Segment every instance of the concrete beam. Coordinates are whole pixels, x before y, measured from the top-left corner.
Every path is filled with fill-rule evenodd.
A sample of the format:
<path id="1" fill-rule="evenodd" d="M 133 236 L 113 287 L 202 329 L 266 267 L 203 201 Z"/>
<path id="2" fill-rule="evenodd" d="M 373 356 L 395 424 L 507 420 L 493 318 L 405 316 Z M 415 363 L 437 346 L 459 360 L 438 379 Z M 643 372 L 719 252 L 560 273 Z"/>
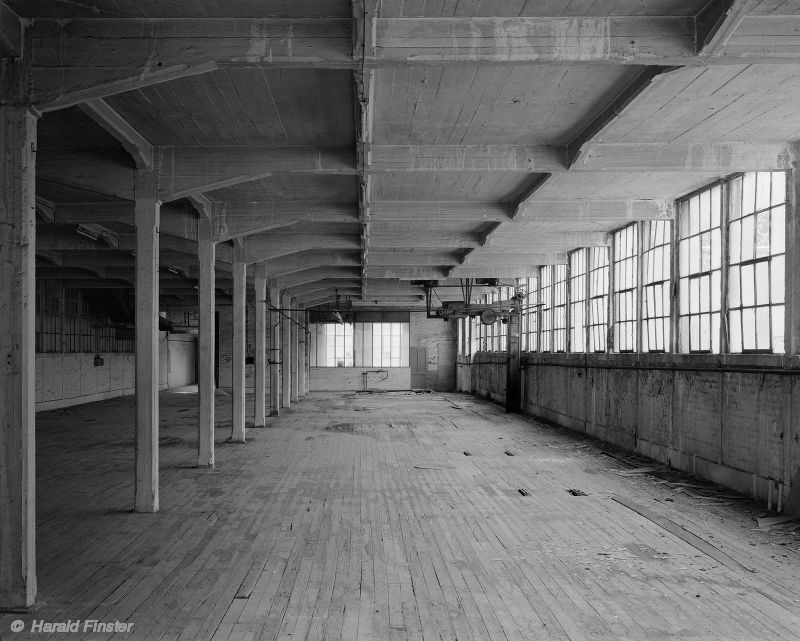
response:
<path id="1" fill-rule="evenodd" d="M 222 241 L 279 228 L 287 227 L 300 222 L 345 223 L 358 221 L 358 212 L 355 204 L 311 201 L 263 201 L 261 202 L 231 202 L 221 203 L 220 211 L 214 215 L 215 240 Z"/>
<path id="2" fill-rule="evenodd" d="M 421 233 L 377 232 L 372 229 L 369 239 L 370 257 L 372 252 L 387 249 L 431 249 L 436 248 L 444 250 L 450 249 L 454 250 L 459 249 L 480 247 L 482 239 L 481 235 L 469 232 L 433 233 Z"/>
<path id="3" fill-rule="evenodd" d="M 153 146 L 122 116 L 105 101 L 101 99 L 95 99 L 84 102 L 80 106 L 81 110 L 89 116 L 98 124 L 109 133 L 114 136 L 131 156 L 138 168 L 143 169 L 151 168 L 153 161 Z"/>
<path id="4" fill-rule="evenodd" d="M 510 220 L 512 212 L 511 205 L 507 203 L 462 201 L 449 202 L 429 201 L 378 201 L 372 200 L 370 207 L 372 221 L 377 222 L 385 220 L 395 222 L 421 221 L 449 223 L 500 222 Z"/>
<path id="5" fill-rule="evenodd" d="M 464 253 L 451 250 L 409 251 L 371 251 L 369 267 L 416 266 L 422 267 L 427 266 L 443 267 L 458 263 L 461 259 Z"/>
<path id="6" fill-rule="evenodd" d="M 324 174 L 355 175 L 355 159 L 351 148 L 319 148 L 315 146 L 296 145 L 283 147 L 258 148 L 230 146 L 222 147 L 162 147 L 158 149 L 162 169 L 160 177 L 161 197 L 165 201 L 255 180 L 274 174 Z"/>
<path id="7" fill-rule="evenodd" d="M 157 173 L 152 170 L 136 171 L 136 207 L 135 211 L 136 229 L 135 241 L 136 259 L 136 401 L 135 490 L 134 511 L 139 512 L 157 512 L 159 508 L 159 341 L 158 325 L 159 299 L 159 203 Z"/>
<path id="8" fill-rule="evenodd" d="M 539 145 L 535 146 L 495 145 L 374 145 L 371 149 L 371 161 L 367 169 L 371 172 L 490 171 L 517 172 L 523 173 L 563 171 L 567 168 L 567 150 L 565 146 Z"/>
<path id="9" fill-rule="evenodd" d="M 88 20 L 36 20 L 32 30 L 34 65 L 32 96 L 36 104 L 43 110 L 55 109 L 187 76 L 205 73 L 226 65 L 258 67 L 281 66 L 334 67 L 351 66 L 351 20 L 334 18 L 306 19 L 243 18 L 235 19 L 191 18 L 150 18 L 145 21 L 137 19 L 96 18 Z"/>
<path id="10" fill-rule="evenodd" d="M 761 0 L 713 0 L 695 17 L 695 38 L 697 54 L 701 56 L 718 56 L 722 54 L 728 41 L 741 24 L 749 12 L 761 3 Z"/>
<path id="11" fill-rule="evenodd" d="M 663 60 L 682 59 L 695 54 L 693 21 L 682 17 L 628 16 L 599 17 L 516 17 L 428 18 L 376 19 L 377 47 L 376 58 L 381 61 L 478 63 L 483 62 L 610 62 L 645 65 L 664 64 Z"/>
<path id="12" fill-rule="evenodd" d="M 267 272 L 270 278 L 284 276 L 311 269 L 326 267 L 335 268 L 360 267 L 361 263 L 359 254 L 354 252 L 319 252 L 314 251 L 310 252 L 293 254 L 274 261 L 266 262 Z"/>
<path id="13" fill-rule="evenodd" d="M 25 25 L 18 16 L 7 7 L 5 3 L 0 3 L 0 57 L 4 57 L 17 58 L 21 57 L 23 50 L 23 32 Z"/>
<path id="14" fill-rule="evenodd" d="M 674 218 L 675 213 L 672 201 L 660 200 L 611 200 L 607 201 L 597 200 L 540 200 L 535 198 L 521 204 L 515 220 L 520 221 L 556 221 L 597 222 L 602 225 L 614 221 L 657 220 Z"/>
<path id="15" fill-rule="evenodd" d="M 315 250 L 327 251 L 338 250 L 357 250 L 362 247 L 358 237 L 353 236 L 314 234 L 275 234 L 259 234 L 248 237 L 247 250 L 247 262 L 252 263 L 272 260 L 293 254 Z"/>
<path id="16" fill-rule="evenodd" d="M 7 608 L 26 608 L 34 604 L 37 591 L 36 570 L 35 407 L 35 176 L 36 118 L 23 106 L 2 106 L 0 110 L 0 252 L 0 351 L 0 472 L 0 540 L 0 606 Z"/>
<path id="17" fill-rule="evenodd" d="M 679 172 L 693 171 L 718 173 L 722 174 L 743 171 L 770 171 L 791 169 L 791 152 L 788 145 L 777 143 L 699 143 L 677 144 L 621 143 L 604 143 L 588 142 L 583 145 L 571 168 L 572 171 L 634 171 Z"/>
<path id="18" fill-rule="evenodd" d="M 280 277 L 281 286 L 285 289 L 292 289 L 307 284 L 318 282 L 322 280 L 353 278 L 359 278 L 361 274 L 360 268 L 342 267 L 326 267 L 322 268 L 314 268 L 296 272 Z"/>
<path id="19" fill-rule="evenodd" d="M 570 168 L 580 165 L 583 158 L 583 146 L 597 138 L 607 126 L 618 118 L 619 114 L 631 104 L 640 94 L 646 90 L 657 77 L 671 70 L 670 68 L 661 66 L 653 66 L 642 69 L 630 84 L 617 95 L 610 103 L 599 106 L 595 116 L 570 142 L 567 147 L 568 164 Z"/>

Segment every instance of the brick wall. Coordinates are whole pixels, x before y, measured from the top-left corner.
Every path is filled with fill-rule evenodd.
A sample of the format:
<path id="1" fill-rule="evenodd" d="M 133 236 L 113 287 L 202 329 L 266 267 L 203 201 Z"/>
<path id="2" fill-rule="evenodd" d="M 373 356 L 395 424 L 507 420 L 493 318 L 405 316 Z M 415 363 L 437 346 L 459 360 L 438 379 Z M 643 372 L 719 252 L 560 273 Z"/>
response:
<path id="1" fill-rule="evenodd" d="M 369 371 L 367 381 L 367 390 L 409 390 L 411 386 L 410 373 L 410 368 L 382 368 L 386 374 L 370 371 L 378 368 L 312 367 L 310 371 L 310 389 L 317 391 L 364 391 L 364 379 L 361 372 Z"/>

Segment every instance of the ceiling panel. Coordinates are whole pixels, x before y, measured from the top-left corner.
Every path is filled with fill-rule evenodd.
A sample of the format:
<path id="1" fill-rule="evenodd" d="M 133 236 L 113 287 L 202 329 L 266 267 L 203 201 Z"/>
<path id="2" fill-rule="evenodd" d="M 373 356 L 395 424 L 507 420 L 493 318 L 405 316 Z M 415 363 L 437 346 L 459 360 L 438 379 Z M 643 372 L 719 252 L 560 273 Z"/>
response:
<path id="1" fill-rule="evenodd" d="M 108 102 L 134 125 L 152 144 L 193 146 L 230 145 L 260 146 L 265 145 L 301 145 L 350 146 L 354 144 L 353 84 L 351 72 L 339 70 L 292 69 L 278 70 L 226 68 L 210 73 L 180 79 L 109 98 Z"/>
<path id="2" fill-rule="evenodd" d="M 407 66 L 377 71 L 375 140 L 376 144 L 563 144 L 570 140 L 591 121 L 592 117 L 615 97 L 635 78 L 640 68 L 623 66 L 550 64 L 546 65 L 493 65 Z"/>
<path id="3" fill-rule="evenodd" d="M 686 142 L 785 141 L 800 138 L 800 111 L 796 108 L 800 98 L 800 69 L 795 65 L 726 65 L 704 68 L 685 68 L 658 76 L 650 88 L 626 108 L 618 119 L 608 126 L 599 138 L 606 142 L 650 142 L 655 143 Z"/>
<path id="4" fill-rule="evenodd" d="M 707 4 L 707 0 L 510 0 L 396 0 L 392 2 L 384 2 L 381 11 L 381 17 L 467 17 L 490 16 L 506 17 L 523 16 L 594 16 L 617 15 L 652 15 L 656 16 L 677 15 L 695 15 Z"/>

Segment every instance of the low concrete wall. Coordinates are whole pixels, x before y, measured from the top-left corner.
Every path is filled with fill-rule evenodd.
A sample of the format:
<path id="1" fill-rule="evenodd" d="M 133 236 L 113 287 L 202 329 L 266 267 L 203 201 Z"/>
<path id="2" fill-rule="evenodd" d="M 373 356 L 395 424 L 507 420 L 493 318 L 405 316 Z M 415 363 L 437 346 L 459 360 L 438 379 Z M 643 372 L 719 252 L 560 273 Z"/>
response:
<path id="1" fill-rule="evenodd" d="M 364 391 L 364 379 L 361 372 L 368 371 L 367 380 L 367 389 L 374 390 L 411 390 L 411 368 L 382 368 L 386 373 L 377 373 L 374 368 L 311 367 L 310 372 L 310 391 Z"/>
<path id="2" fill-rule="evenodd" d="M 36 355 L 36 388 L 35 405 L 36 411 L 56 409 L 135 393 L 135 353 L 102 353 L 103 365 L 94 366 L 95 353 L 41 353 Z M 160 337 L 159 387 L 163 390 L 185 386 L 196 382 L 196 341 L 193 335 L 162 333 Z"/>
<path id="3" fill-rule="evenodd" d="M 507 358 L 506 353 L 487 353 L 481 352 L 473 356 L 470 368 L 471 388 L 472 393 L 499 403 L 505 403 L 506 397 L 506 380 Z"/>
<path id="4" fill-rule="evenodd" d="M 523 355 L 523 405 L 525 413 L 593 436 L 766 501 L 772 481 L 774 499 L 780 482 L 787 492 L 800 463 L 800 363 L 797 357 L 728 355 L 530 354 Z M 504 387 L 492 355 L 472 363 L 472 378 L 480 383 L 475 393 L 496 398 Z"/>

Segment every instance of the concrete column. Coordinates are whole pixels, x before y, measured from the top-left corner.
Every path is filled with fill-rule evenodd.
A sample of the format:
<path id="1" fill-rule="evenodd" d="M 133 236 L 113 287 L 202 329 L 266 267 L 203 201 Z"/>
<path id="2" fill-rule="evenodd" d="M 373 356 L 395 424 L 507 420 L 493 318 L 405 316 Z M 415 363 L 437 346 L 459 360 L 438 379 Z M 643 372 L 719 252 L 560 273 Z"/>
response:
<path id="1" fill-rule="evenodd" d="M 198 376 L 199 408 L 198 441 L 198 467 L 213 467 L 215 463 L 215 447 L 214 443 L 215 425 L 215 390 L 214 365 L 216 361 L 215 346 L 215 246 L 211 220 L 199 220 L 198 225 L 198 252 L 199 272 L 198 285 L 199 293 Z"/>
<path id="2" fill-rule="evenodd" d="M 291 354 L 292 358 L 291 375 L 291 398 L 292 402 L 298 402 L 299 398 L 299 384 L 300 376 L 299 371 L 300 367 L 299 350 L 299 345 L 300 335 L 299 328 L 296 322 L 298 319 L 298 312 L 294 311 L 289 312 L 291 319 L 290 323 L 291 331 Z M 290 306 L 292 310 L 297 309 L 298 302 L 296 298 L 290 298 Z"/>
<path id="3" fill-rule="evenodd" d="M 231 441 L 235 443 L 245 443 L 245 356 L 246 334 L 246 266 L 242 250 L 237 246 L 234 250 L 233 273 L 233 339 L 232 362 L 232 403 L 233 407 Z"/>
<path id="4" fill-rule="evenodd" d="M 281 340 L 281 316 L 276 310 L 280 305 L 280 298 L 279 291 L 276 286 L 271 286 L 268 290 L 270 305 L 269 326 L 270 324 L 270 347 L 269 351 L 270 371 L 270 416 L 278 416 L 280 411 L 280 368 L 281 352 L 280 348 Z"/>
<path id="5" fill-rule="evenodd" d="M 156 512 L 159 508 L 159 318 L 159 235 L 160 203 L 158 199 L 158 174 L 156 170 L 136 170 L 135 179 L 136 273 L 136 357 L 136 406 L 135 493 L 134 508 L 136 512 Z"/>
<path id="6" fill-rule="evenodd" d="M 281 351 L 282 375 L 282 406 L 287 407 L 291 407 L 292 391 L 292 339 L 291 324 L 288 310 L 291 305 L 291 298 L 286 294 L 281 297 L 281 307 L 284 311 L 281 317 L 281 330 L 282 334 Z"/>
<path id="7" fill-rule="evenodd" d="M 297 312 L 297 319 L 304 327 L 298 327 L 298 394 L 301 398 L 307 394 L 306 384 L 307 378 L 306 362 L 307 340 L 305 317 L 305 312 Z"/>
<path id="8" fill-rule="evenodd" d="M 520 302 L 516 300 L 514 311 L 509 315 L 507 329 L 507 355 L 506 390 L 506 412 L 516 412 L 520 410 L 521 375 L 520 360 L 520 331 L 521 307 Z"/>
<path id="9" fill-rule="evenodd" d="M 311 359 L 310 351 L 311 345 L 309 332 L 310 328 L 309 312 L 305 311 L 303 314 L 304 321 L 303 321 L 306 328 L 305 339 L 304 367 L 305 371 L 304 382 L 304 390 L 305 394 L 308 394 L 310 390 L 310 357 Z"/>
<path id="10" fill-rule="evenodd" d="M 787 209 L 786 213 L 785 296 L 785 353 L 792 355 L 800 354 L 800 271 L 800 204 L 800 171 L 798 163 L 800 159 L 800 144 L 793 144 L 792 149 L 795 168 L 787 174 Z M 792 439 L 786 439 L 788 444 Z"/>
<path id="11" fill-rule="evenodd" d="M 25 107 L 4 105 L 0 110 L 0 154 L 0 280 L 0 429 L 0 569 L 0 607 L 23 608 L 33 604 L 37 592 L 35 556 L 35 327 L 35 173 L 36 119 Z"/>
<path id="12" fill-rule="evenodd" d="M 254 382 L 254 427 L 264 427 L 266 423 L 266 333 L 267 329 L 266 306 L 267 287 L 266 276 L 266 264 L 260 263 L 255 266 L 254 280 L 255 292 L 255 342 L 256 346 L 254 364 L 255 371 Z"/>

